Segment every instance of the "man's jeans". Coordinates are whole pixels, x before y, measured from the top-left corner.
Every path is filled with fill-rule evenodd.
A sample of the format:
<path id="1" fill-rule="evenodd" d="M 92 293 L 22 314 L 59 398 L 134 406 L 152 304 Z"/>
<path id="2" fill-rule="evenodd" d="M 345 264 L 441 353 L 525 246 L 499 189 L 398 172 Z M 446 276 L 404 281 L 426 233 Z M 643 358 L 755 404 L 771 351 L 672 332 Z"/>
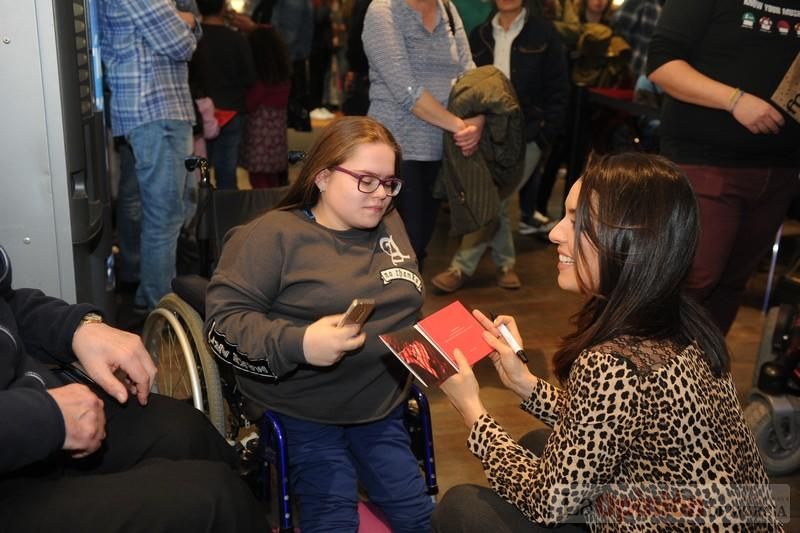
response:
<path id="1" fill-rule="evenodd" d="M 237 182 L 236 171 L 239 155 L 240 145 L 243 137 L 246 118 L 240 111 L 221 129 L 217 138 L 207 141 L 208 153 L 208 158 L 215 171 L 217 189 L 237 189 Z"/>
<path id="2" fill-rule="evenodd" d="M 169 292 L 171 281 L 175 274 L 177 240 L 182 225 L 193 216 L 196 204 L 197 182 L 184 168 L 184 158 L 192 154 L 192 135 L 190 122 L 174 120 L 158 120 L 135 128 L 126 137 L 132 149 L 135 161 L 135 178 L 123 167 L 121 174 L 118 201 L 118 223 L 122 260 L 120 280 L 137 281 L 133 278 L 137 273 L 140 284 L 135 297 L 135 305 L 152 309 L 161 297 Z"/>

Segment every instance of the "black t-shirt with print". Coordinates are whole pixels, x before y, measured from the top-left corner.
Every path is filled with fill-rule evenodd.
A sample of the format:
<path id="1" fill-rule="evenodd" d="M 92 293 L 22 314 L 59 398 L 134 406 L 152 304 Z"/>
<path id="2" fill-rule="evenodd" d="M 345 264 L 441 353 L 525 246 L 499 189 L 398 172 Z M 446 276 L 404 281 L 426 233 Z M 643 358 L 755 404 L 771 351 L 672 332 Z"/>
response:
<path id="1" fill-rule="evenodd" d="M 683 59 L 705 75 L 768 101 L 800 50 L 800 1 L 788 0 L 669 0 L 663 9 L 656 32 L 650 44 L 647 71 L 651 72 L 669 61 Z M 784 113 L 786 124 L 778 134 L 752 134 L 726 111 L 698 106 L 667 97 L 662 108 L 662 153 L 680 163 L 731 166 L 760 166 L 766 164 L 796 166 L 800 161 L 800 124 Z"/>

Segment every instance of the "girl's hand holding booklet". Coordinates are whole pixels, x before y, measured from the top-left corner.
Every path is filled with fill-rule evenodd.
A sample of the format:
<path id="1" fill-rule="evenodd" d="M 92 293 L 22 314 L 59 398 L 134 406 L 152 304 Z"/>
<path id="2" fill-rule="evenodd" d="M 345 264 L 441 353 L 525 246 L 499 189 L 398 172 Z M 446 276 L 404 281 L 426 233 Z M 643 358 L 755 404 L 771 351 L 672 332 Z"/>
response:
<path id="1" fill-rule="evenodd" d="M 378 336 L 421 383 L 426 386 L 440 383 L 459 371 L 453 354 L 456 347 L 460 350 L 471 366 L 494 350 L 482 338 L 483 327 L 458 300 L 421 320 L 416 324 L 398 331 Z"/>

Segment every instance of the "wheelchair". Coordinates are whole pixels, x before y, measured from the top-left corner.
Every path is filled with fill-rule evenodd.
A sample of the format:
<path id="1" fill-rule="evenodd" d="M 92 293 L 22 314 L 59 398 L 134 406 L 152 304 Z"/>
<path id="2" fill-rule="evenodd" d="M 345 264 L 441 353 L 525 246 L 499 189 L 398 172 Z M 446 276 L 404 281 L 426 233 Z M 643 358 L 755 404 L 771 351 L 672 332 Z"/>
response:
<path id="1" fill-rule="evenodd" d="M 744 409 L 745 419 L 753 434 L 767 474 L 774 476 L 786 476 L 800 468 L 800 257 L 796 257 L 788 272 L 779 278 L 773 298 L 765 297 L 766 303 L 772 304 L 766 315 L 759 346 L 751 391 L 748 396 L 748 403 Z"/>
<path id="2" fill-rule="evenodd" d="M 224 235 L 230 228 L 248 222 L 273 206 L 285 195 L 288 187 L 248 190 L 213 190 L 209 181 L 208 163 L 204 158 L 192 157 L 186 160 L 187 171 L 199 169 L 201 177 L 197 213 L 193 222 L 200 261 L 200 274 L 177 276 L 172 283 L 173 292 L 165 295 L 146 319 L 142 333 L 143 342 L 159 370 L 152 391 L 188 402 L 208 416 L 214 427 L 241 453 L 244 464 L 257 464 L 263 495 L 267 497 L 271 483 L 270 465 L 275 467 L 276 499 L 280 532 L 294 532 L 288 477 L 288 458 L 284 431 L 278 417 L 268 409 L 260 409 L 248 402 L 238 390 L 232 367 L 224 363 L 217 364 L 204 335 L 205 294 L 209 276 L 213 270 L 213 258 L 219 257 Z M 429 405 L 426 396 L 412 385 L 407 405 L 405 421 L 410 434 L 415 454 L 423 471 L 428 494 L 435 500 L 438 490 L 435 469 L 432 428 Z M 257 427 L 257 439 L 248 439 L 244 445 L 238 442 L 240 431 L 253 425 Z M 303 152 L 289 152 L 290 163 L 302 160 Z"/>

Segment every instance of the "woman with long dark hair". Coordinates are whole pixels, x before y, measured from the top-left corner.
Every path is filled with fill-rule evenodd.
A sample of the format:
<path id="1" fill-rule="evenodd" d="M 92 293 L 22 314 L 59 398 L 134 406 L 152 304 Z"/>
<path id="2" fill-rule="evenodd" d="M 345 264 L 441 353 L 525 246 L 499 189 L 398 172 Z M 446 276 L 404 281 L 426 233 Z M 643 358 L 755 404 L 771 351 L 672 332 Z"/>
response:
<path id="1" fill-rule="evenodd" d="M 669 528 L 740 524 L 755 530 L 780 530 L 766 476 L 751 435 L 745 423 L 729 371 L 729 355 L 720 332 L 683 290 L 698 238 L 698 212 L 693 192 L 685 176 L 675 165 L 662 157 L 642 154 L 623 154 L 593 159 L 566 199 L 566 215 L 550 233 L 550 240 L 558 246 L 558 285 L 585 296 L 584 305 L 574 318 L 576 330 L 565 338 L 554 358 L 554 370 L 563 387 L 557 387 L 532 374 L 498 336 L 497 327 L 504 323 L 522 345 L 514 319 L 503 315 L 492 322 L 476 310 L 475 314 L 488 330 L 483 336 L 498 351 L 491 356 L 502 382 L 524 400 L 521 407 L 553 428 L 541 450 L 533 451 L 515 442 L 488 414 L 480 399 L 479 387 L 467 362 L 458 354 L 460 372 L 442 384 L 442 389 L 471 428 L 468 447 L 482 462 L 493 490 L 463 485 L 447 492 L 434 516 L 434 531 L 537 531 L 575 519 L 589 524 L 591 531 L 659 531 Z"/>

